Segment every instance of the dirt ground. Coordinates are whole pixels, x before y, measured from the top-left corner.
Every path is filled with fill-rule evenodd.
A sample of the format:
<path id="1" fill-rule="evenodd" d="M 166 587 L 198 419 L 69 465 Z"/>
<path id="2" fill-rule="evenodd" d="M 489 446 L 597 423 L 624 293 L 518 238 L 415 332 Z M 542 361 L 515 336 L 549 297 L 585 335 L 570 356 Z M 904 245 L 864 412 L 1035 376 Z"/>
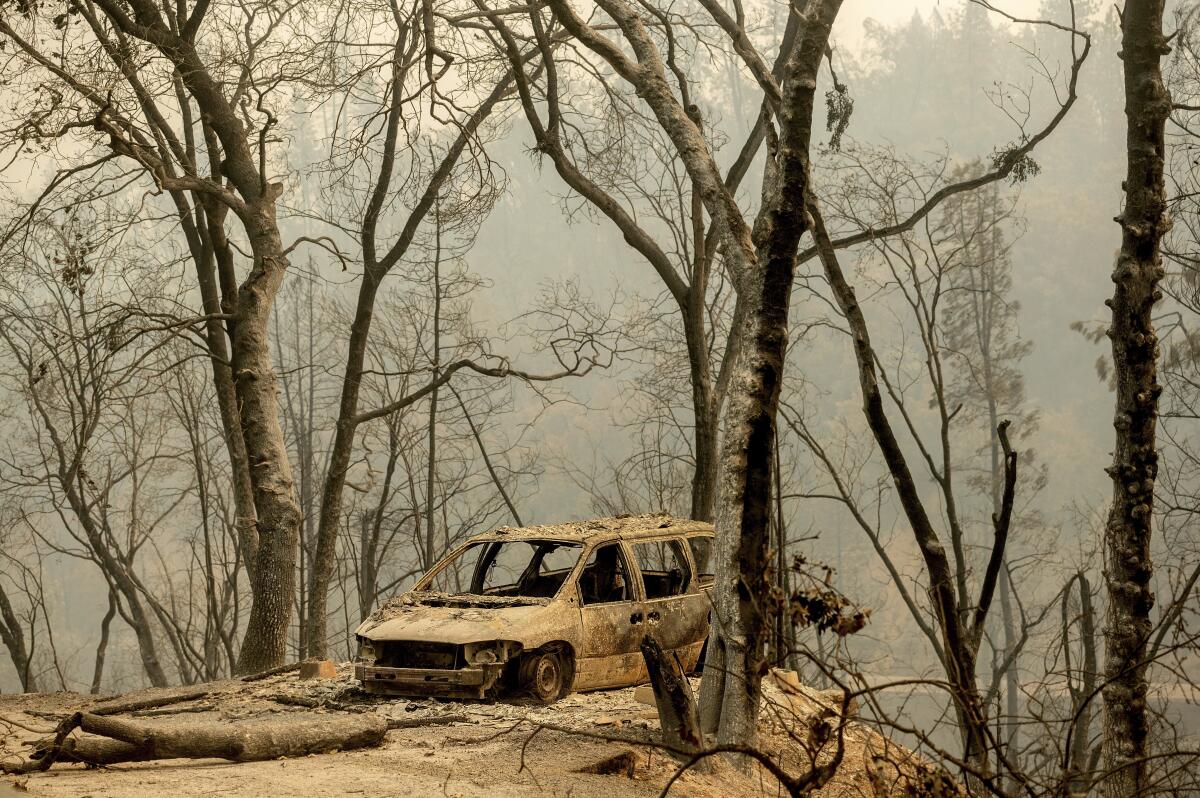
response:
<path id="1" fill-rule="evenodd" d="M 337 679 L 301 682 L 294 673 L 251 683 L 231 681 L 204 686 L 208 695 L 173 705 L 124 715 L 150 723 L 225 721 L 291 713 L 375 712 L 398 724 L 432 724 L 390 730 L 382 747 L 270 761 L 236 764 L 218 760 L 174 760 L 125 764 L 98 769 L 59 764 L 46 773 L 0 777 L 0 798 L 17 795 L 111 798 L 151 796 L 422 796 L 520 798 L 536 795 L 582 798 L 629 798 L 659 795 L 678 768 L 673 759 L 645 744 L 658 738 L 658 722 L 654 708 L 635 700 L 633 688 L 572 695 L 549 707 L 517 702 L 491 704 L 417 699 L 387 699 L 364 696 L 343 666 Z M 818 794 L 827 798 L 902 794 L 899 789 L 881 788 L 880 775 L 908 770 L 912 755 L 865 727 L 852 723 L 846 735 L 846 756 L 835 780 Z M 9 765 L 27 758 L 32 742 L 45 738 L 55 725 L 55 718 L 95 704 L 95 698 L 71 694 L 0 696 L 0 756 Z M 806 755 L 796 727 L 827 711 L 818 694 L 784 696 L 772 682 L 761 744 L 793 768 L 805 768 Z M 672 785 L 669 795 L 702 798 L 773 796 L 784 794 L 766 773 L 747 775 L 721 762 L 709 773 L 687 772 Z M 632 775 L 595 775 L 576 771 L 627 750 L 638 758 Z M 145 691 L 122 698 L 154 697 L 163 691 Z M 902 764 L 880 767 L 881 755 Z"/>

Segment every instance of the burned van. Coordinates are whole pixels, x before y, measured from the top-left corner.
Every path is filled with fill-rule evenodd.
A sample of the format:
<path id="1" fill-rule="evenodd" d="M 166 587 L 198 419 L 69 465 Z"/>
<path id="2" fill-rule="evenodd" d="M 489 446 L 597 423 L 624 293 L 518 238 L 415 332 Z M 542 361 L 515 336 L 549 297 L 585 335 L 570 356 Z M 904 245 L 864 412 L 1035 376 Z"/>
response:
<path id="1" fill-rule="evenodd" d="M 695 667 L 708 633 L 712 571 L 713 531 L 711 525 L 659 515 L 641 515 L 523 528 L 502 527 L 475 537 L 445 556 L 406 593 L 390 599 L 357 628 L 356 676 L 369 692 L 483 698 L 521 691 L 549 704 L 570 692 L 640 684 L 648 679 L 639 644 L 646 633 L 652 633 L 665 649 L 676 651 L 686 669 Z"/>

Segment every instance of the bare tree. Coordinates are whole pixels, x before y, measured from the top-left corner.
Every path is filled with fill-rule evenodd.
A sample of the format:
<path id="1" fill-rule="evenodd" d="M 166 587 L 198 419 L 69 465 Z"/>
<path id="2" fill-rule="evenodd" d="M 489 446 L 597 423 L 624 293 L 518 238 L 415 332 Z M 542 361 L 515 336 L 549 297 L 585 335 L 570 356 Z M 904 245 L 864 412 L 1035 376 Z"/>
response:
<path id="1" fill-rule="evenodd" d="M 1118 221 L 1122 229 L 1122 244 L 1113 273 L 1114 295 L 1106 302 L 1112 311 L 1111 337 L 1116 401 L 1114 421 L 1116 439 L 1109 474 L 1113 482 L 1113 498 L 1106 530 L 1108 613 L 1105 628 L 1105 764 L 1108 771 L 1102 790 L 1110 797 L 1140 795 L 1148 791 L 1147 647 L 1151 632 L 1152 588 L 1151 533 L 1158 462 L 1156 433 L 1158 400 L 1161 389 L 1156 375 L 1159 350 L 1152 309 L 1162 295 L 1157 285 L 1164 275 L 1159 244 L 1168 227 L 1164 178 L 1165 126 L 1172 105 L 1163 80 L 1161 61 L 1169 47 L 1162 31 L 1164 7 L 1162 0 L 1131 0 L 1125 4 L 1121 17 L 1127 135 L 1127 174 L 1124 182 L 1125 204 Z"/>
<path id="2" fill-rule="evenodd" d="M 251 672 L 280 663 L 285 656 L 300 516 L 275 404 L 276 388 L 268 336 L 269 313 L 289 261 L 276 210 L 283 187 L 270 173 L 268 153 L 276 120 L 268 100 L 275 85 L 256 71 L 268 50 L 276 57 L 285 47 L 276 39 L 291 7 L 239 8 L 218 20 L 207 0 L 166 10 L 142 0 L 129 4 L 101 0 L 76 7 L 56 20 L 57 10 L 40 5 L 7 2 L 0 11 L 0 35 L 7 44 L 7 68 L 22 77 L 21 88 L 53 85 L 55 99 L 43 108 L 36 103 L 24 107 L 24 117 L 8 128 L 11 144 L 21 145 L 83 134 L 77 162 L 60 170 L 14 229 L 36 216 L 38 205 L 49 202 L 64 183 L 90 181 L 92 188 L 83 190 L 84 201 L 102 200 L 132 183 L 167 195 L 193 259 L 208 321 L 208 341 L 239 498 L 239 513 L 251 576 L 253 604 L 238 667 Z M 250 250 L 250 265 L 239 285 L 225 219 L 230 212 L 239 220 L 241 237 Z M 196 45 L 200 28 L 220 25 L 241 54 Z M 248 521 L 251 501 L 255 524 Z"/>
<path id="3" fill-rule="evenodd" d="M 325 62 L 329 68 L 349 56 L 350 70 L 330 70 L 330 84 L 321 88 L 326 95 L 351 97 L 355 102 L 342 104 L 352 134 L 332 143 L 338 158 L 328 166 L 337 179 L 354 178 L 358 195 L 349 199 L 362 266 L 356 308 L 351 322 L 338 411 L 323 485 L 307 595 L 307 621 L 303 635 L 307 655 L 324 657 L 327 647 L 327 603 L 342 516 L 344 487 L 353 452 L 356 432 L 363 419 L 358 399 L 377 297 L 387 276 L 403 261 L 431 248 L 428 234 L 421 235 L 433 209 L 438 208 L 439 223 L 470 231 L 483 221 L 500 188 L 482 148 L 489 119 L 512 93 L 512 79 L 504 69 L 490 69 L 473 56 L 471 42 L 444 21 L 450 8 L 435 10 L 427 0 L 408 3 L 391 2 L 383 14 L 364 7 L 349 7 L 340 24 L 352 38 L 334 37 L 339 42 L 352 41 L 357 24 L 384 25 L 392 34 L 388 59 L 380 59 L 372 41 Z M 452 372 L 435 367 L 428 387 L 409 403 L 428 397 L 432 414 L 436 412 L 438 385 Z M 423 131 L 422 118 L 429 108 L 435 109 L 432 131 Z M 318 46 L 320 57 L 344 43 Z M 400 211 L 402 222 L 394 227 L 388 218 Z M 366 120 L 361 129 L 352 119 Z"/>
<path id="4" fill-rule="evenodd" d="M 924 224 L 927 237 L 931 228 L 920 209 L 946 201 L 940 188 L 920 198 L 916 215 L 885 199 L 879 230 L 899 234 L 895 240 L 867 237 L 891 269 L 895 284 L 919 329 L 926 358 L 923 364 L 940 435 L 927 445 L 904 401 L 904 388 L 889 377 L 871 337 L 864 309 L 841 267 L 837 243 L 825 224 L 823 202 L 810 197 L 814 241 L 829 286 L 852 340 L 865 419 L 883 459 L 920 555 L 934 618 L 932 626 L 913 616 L 935 649 L 945 671 L 963 743 L 962 761 L 969 778 L 981 790 L 994 779 L 991 757 L 995 754 L 1001 769 L 1018 776 L 1020 772 L 998 748 L 989 725 L 986 697 L 978 684 L 976 671 L 987 620 L 1004 565 L 1015 502 L 1018 454 L 1009 443 L 1007 419 L 995 426 L 999 471 L 998 498 L 991 517 L 992 543 L 978 586 L 969 585 L 962 516 L 953 481 L 954 465 L 950 445 L 950 426 L 958 411 L 951 403 L 939 323 L 939 295 L 953 284 L 942 285 L 943 267 L 936 244 L 918 254 L 904 233 Z M 1033 21 L 1064 32 L 1070 39 L 1072 63 L 1064 96 L 1055 95 L 1060 106 L 1051 121 L 1037 136 L 1022 136 L 1021 143 L 1000 152 L 993 165 L 1020 179 L 1037 172 L 1027 162 L 1031 146 L 1051 131 L 1076 100 L 1079 71 L 1090 49 L 1090 38 L 1072 25 Z M 916 446 L 917 462 L 927 469 L 939 491 L 940 509 L 928 507 L 897 429 Z M 996 182 L 993 171 L 948 184 L 953 196 Z M 952 552 L 948 553 L 937 528 L 938 514 L 946 518 Z M 918 606 L 900 583 L 894 565 L 888 567 L 911 612 Z M 868 184 L 886 185 L 890 170 L 866 177 Z M 834 479 L 842 501 L 849 495 L 844 480 Z M 834 462 L 819 448 L 813 450 L 831 471 Z M 962 253 L 966 243 L 950 239 L 950 251 Z M 871 527 L 860 511 L 852 510 L 860 526 Z M 894 426 L 888 412 L 890 405 L 901 420 Z M 877 552 L 881 552 L 878 535 L 871 536 Z M 849 242 L 858 236 L 852 234 L 841 239 Z M 910 182 L 901 171 L 901 184 Z"/>
<path id="5" fill-rule="evenodd" d="M 39 511 L 58 517 L 79 549 L 75 554 L 93 562 L 121 601 L 120 612 L 136 635 L 143 668 L 151 684 L 164 687 L 170 681 L 155 635 L 153 602 L 134 566 L 137 554 L 175 503 L 160 505 L 148 496 L 154 489 L 144 484 L 147 467 L 161 467 L 172 456 L 150 413 L 144 417 L 147 423 L 130 423 L 135 414 L 141 415 L 148 386 L 140 377 L 152 352 L 130 352 L 123 347 L 129 313 L 113 303 L 112 276 L 103 270 L 97 275 L 95 262 L 97 243 L 83 233 L 82 223 L 70 220 L 63 226 L 46 225 L 46 245 L 28 256 L 24 290 L 4 301 L 0 336 L 14 364 L 10 387 L 23 393 L 33 430 L 31 447 L 11 450 L 7 458 L 9 488 L 31 490 L 43 504 Z M 35 531 L 38 525 L 24 513 L 25 522 Z M 49 537 L 39 532 L 46 545 L 54 545 Z"/>
<path id="6" fill-rule="evenodd" d="M 1027 406 L 1020 363 L 1033 347 L 1020 337 L 1017 327 L 1018 304 L 1012 297 L 1011 231 L 1005 229 L 1012 215 L 1012 200 L 1001 196 L 999 186 L 995 184 L 953 199 L 946 205 L 944 223 L 953 252 L 947 270 L 948 284 L 942 345 L 955 360 L 947 386 L 948 399 L 963 425 L 981 422 L 986 431 L 986 465 L 981 479 L 969 481 L 972 487 L 990 496 L 990 514 L 998 517 L 1003 511 L 1005 469 L 999 427 L 1002 418 L 1016 422 L 1020 439 L 1031 440 L 1038 427 L 1038 411 Z M 1023 645 L 1011 575 L 1015 539 L 1008 542 L 998 576 L 1002 645 L 993 645 L 993 672 L 1005 682 L 1005 745 L 1008 756 L 1015 757 L 1020 750 L 1020 649 Z M 1032 451 L 1022 454 L 1022 503 L 1028 505 L 1045 485 L 1045 469 L 1034 464 Z M 1030 537 L 1037 525 L 1037 519 L 1027 514 L 1014 520 L 1014 530 Z M 962 170 L 968 177 L 982 173 L 983 165 L 977 162 Z M 1011 780 L 1006 789 L 1013 790 L 1016 785 Z"/>

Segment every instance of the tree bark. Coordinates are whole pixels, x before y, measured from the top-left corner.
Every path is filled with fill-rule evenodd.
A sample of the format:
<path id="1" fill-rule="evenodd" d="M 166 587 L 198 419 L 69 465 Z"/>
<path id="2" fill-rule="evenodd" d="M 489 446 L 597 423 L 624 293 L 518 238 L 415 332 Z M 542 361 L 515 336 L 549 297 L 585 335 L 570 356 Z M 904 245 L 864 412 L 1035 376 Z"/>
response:
<path id="1" fill-rule="evenodd" d="M 1157 473 L 1156 427 L 1158 398 L 1161 391 L 1157 378 L 1158 342 L 1152 318 L 1153 306 L 1162 297 L 1157 285 L 1163 276 L 1159 242 L 1168 229 L 1164 180 L 1164 132 L 1171 101 L 1162 77 L 1161 58 L 1170 51 L 1162 32 L 1164 0 L 1127 0 L 1121 19 L 1127 126 L 1127 174 L 1124 182 L 1125 208 L 1117 220 L 1122 229 L 1122 245 L 1113 274 L 1114 294 L 1106 303 L 1112 310 L 1111 338 L 1116 389 L 1115 444 L 1109 474 L 1113 482 L 1113 498 L 1106 529 L 1108 614 L 1105 631 L 1104 752 L 1107 775 L 1102 791 L 1111 798 L 1143 795 L 1148 790 L 1147 643 L 1151 630 L 1150 611 L 1155 600 L 1150 585 L 1153 569 L 1150 550 L 1154 483 Z"/>
<path id="2" fill-rule="evenodd" d="M 430 395 L 427 424 L 427 452 L 424 518 L 424 568 L 431 569 L 435 562 L 435 524 L 434 519 L 437 448 L 438 392 L 436 386 Z M 441 318 L 442 298 L 440 272 L 440 244 L 441 218 L 435 218 L 436 234 L 438 243 L 433 266 L 433 297 L 431 365 L 431 383 L 436 384 L 439 377 L 441 338 Z"/>
<path id="3" fill-rule="evenodd" d="M 117 595 L 111 588 L 108 592 L 108 608 L 101 621 L 100 628 L 100 637 L 96 650 L 94 661 L 93 676 L 90 688 L 90 693 L 96 695 L 100 693 L 110 633 L 110 627 L 117 610 Z"/>
<path id="4" fill-rule="evenodd" d="M 1000 661 L 1012 656 L 1003 675 L 1005 684 L 1004 751 L 1010 762 L 1018 762 L 1020 739 L 1019 696 L 1020 692 L 1019 659 L 1015 654 L 1018 639 L 1007 555 L 1000 564 L 998 588 L 1001 610 L 1003 650 Z M 996 431 L 1000 424 L 996 398 L 996 393 L 990 361 L 991 347 L 983 348 L 984 359 L 984 385 L 987 396 L 989 427 L 992 432 L 990 439 L 990 468 L 993 517 L 998 517 L 1002 511 L 1004 472 L 1001 463 L 1000 441 Z M 1010 776 L 1005 783 L 1009 793 L 1015 793 L 1018 787 L 1016 780 Z"/>
<path id="5" fill-rule="evenodd" d="M 1083 571 L 1079 571 L 1067 584 L 1062 597 L 1062 634 L 1073 722 L 1067 759 L 1065 780 L 1070 795 L 1086 795 L 1092 786 L 1097 753 L 1102 749 L 1098 746 L 1092 751 L 1090 736 L 1098 671 L 1094 612 L 1090 582 Z M 1072 584 L 1077 581 L 1080 603 L 1079 618 L 1080 626 L 1079 637 L 1082 661 L 1078 674 L 1078 682 L 1071 666 L 1069 602 Z"/>
<path id="6" fill-rule="evenodd" d="M 689 299 L 683 317 L 688 354 L 694 418 L 694 470 L 692 480 L 690 515 L 691 519 L 711 522 L 714 518 L 717 482 L 719 471 L 719 417 L 706 339 L 705 308 L 705 289 L 702 283 L 689 289 Z"/>
<path id="7" fill-rule="evenodd" d="M 241 429 L 237 393 L 230 364 L 228 340 L 236 329 L 233 320 L 223 323 L 217 316 L 223 314 L 233 316 L 236 312 L 236 291 L 231 290 L 228 296 L 219 290 L 218 272 L 227 276 L 223 282 L 232 282 L 233 266 L 230 248 L 223 225 L 227 210 L 211 198 L 201 196 L 196 199 L 201 208 L 202 223 L 195 226 L 202 244 L 193 256 L 203 309 L 206 315 L 205 338 L 209 350 L 212 375 L 226 448 L 230 463 L 240 554 L 252 578 L 258 543 L 253 489 L 247 452 Z M 210 133 L 210 144 L 217 144 Z"/>

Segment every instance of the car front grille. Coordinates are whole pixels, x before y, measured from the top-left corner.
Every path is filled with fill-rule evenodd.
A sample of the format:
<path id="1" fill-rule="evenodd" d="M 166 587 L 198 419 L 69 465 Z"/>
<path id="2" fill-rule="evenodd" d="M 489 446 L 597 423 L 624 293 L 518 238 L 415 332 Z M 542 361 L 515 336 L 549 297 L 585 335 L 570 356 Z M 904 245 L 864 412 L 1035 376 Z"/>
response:
<path id="1" fill-rule="evenodd" d="M 460 654 L 460 647 L 453 644 L 420 642 L 416 641 L 377 641 L 376 645 L 378 650 L 376 665 L 384 667 L 454 669 L 461 667 L 463 663 Z"/>

